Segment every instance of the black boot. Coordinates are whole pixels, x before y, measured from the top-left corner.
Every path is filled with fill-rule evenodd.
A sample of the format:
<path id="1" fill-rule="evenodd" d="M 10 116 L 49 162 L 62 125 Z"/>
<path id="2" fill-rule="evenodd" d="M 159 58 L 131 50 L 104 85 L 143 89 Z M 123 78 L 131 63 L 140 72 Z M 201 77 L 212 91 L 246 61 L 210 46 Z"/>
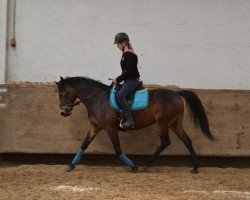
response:
<path id="1" fill-rule="evenodd" d="M 126 100 L 127 99 L 122 99 L 121 101 L 120 99 L 120 103 L 119 101 L 122 110 L 125 117 L 125 122 L 124 119 L 121 125 L 122 125 L 122 128 L 129 129 L 135 128 L 134 127 L 135 123 L 134 120 L 130 107 Z"/>

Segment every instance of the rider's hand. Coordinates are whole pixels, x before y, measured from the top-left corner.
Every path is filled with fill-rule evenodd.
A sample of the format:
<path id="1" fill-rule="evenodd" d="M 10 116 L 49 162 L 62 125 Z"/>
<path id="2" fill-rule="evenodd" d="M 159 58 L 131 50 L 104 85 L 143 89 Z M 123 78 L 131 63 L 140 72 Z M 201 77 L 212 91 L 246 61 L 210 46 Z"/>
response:
<path id="1" fill-rule="evenodd" d="M 113 79 L 112 81 L 113 85 L 116 85 L 117 83 L 116 79 Z"/>

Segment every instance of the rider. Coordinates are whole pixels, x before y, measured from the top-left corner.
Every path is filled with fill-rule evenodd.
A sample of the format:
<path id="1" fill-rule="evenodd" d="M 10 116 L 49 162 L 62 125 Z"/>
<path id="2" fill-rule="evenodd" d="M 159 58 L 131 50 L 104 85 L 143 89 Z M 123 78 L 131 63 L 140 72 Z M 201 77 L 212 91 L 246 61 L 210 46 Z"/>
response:
<path id="1" fill-rule="evenodd" d="M 112 81 L 114 85 L 123 81 L 124 81 L 122 88 L 120 90 L 117 95 L 117 99 L 121 107 L 123 113 L 125 117 L 125 122 L 123 118 L 122 121 L 122 128 L 134 128 L 134 124 L 135 124 L 133 116 L 128 103 L 125 98 L 134 90 L 139 86 L 140 82 L 139 78 L 140 76 L 137 66 L 138 60 L 138 58 L 134 51 L 130 42 L 129 37 L 126 33 L 121 32 L 121 33 L 116 34 L 114 41 L 114 44 L 117 44 L 118 49 L 122 51 L 122 57 L 120 63 L 122 71 L 122 74 Z"/>

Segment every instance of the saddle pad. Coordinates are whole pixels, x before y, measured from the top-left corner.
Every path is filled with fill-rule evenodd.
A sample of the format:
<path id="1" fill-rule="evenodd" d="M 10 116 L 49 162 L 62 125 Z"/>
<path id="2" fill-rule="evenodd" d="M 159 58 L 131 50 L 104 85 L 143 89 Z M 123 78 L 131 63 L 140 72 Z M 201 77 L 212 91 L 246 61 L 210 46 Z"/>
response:
<path id="1" fill-rule="evenodd" d="M 141 110 L 145 109 L 148 105 L 149 101 L 149 93 L 148 89 L 144 89 L 136 92 L 134 97 L 134 101 L 131 107 L 131 109 L 132 111 L 137 110 Z M 122 112 L 121 111 L 120 106 L 118 104 L 116 100 L 116 91 L 112 88 L 110 94 L 110 103 L 114 110 Z"/>

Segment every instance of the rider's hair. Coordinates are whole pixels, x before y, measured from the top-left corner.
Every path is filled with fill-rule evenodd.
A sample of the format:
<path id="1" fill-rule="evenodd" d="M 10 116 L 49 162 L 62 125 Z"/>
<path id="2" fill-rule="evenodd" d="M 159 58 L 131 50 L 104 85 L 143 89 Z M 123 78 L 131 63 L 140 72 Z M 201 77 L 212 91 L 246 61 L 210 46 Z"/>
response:
<path id="1" fill-rule="evenodd" d="M 128 46 L 129 49 L 132 50 L 133 50 L 133 48 L 130 42 L 128 41 L 124 41 L 125 45 Z"/>

